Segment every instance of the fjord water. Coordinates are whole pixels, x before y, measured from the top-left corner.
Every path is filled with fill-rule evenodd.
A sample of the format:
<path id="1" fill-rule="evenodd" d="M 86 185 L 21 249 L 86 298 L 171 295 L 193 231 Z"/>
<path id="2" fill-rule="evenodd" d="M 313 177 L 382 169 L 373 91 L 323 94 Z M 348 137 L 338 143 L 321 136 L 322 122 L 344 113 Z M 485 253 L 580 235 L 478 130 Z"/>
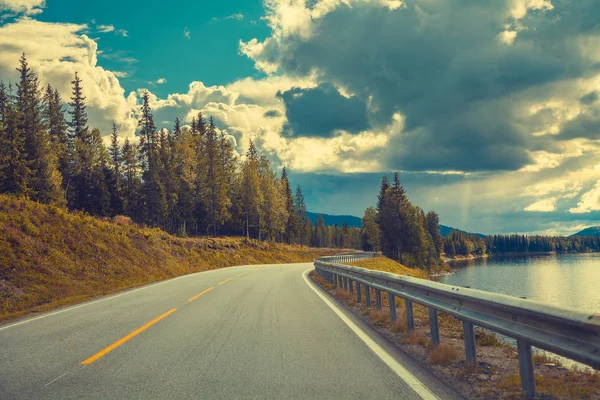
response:
<path id="1" fill-rule="evenodd" d="M 600 312 L 600 253 L 585 253 L 581 254 L 538 255 L 532 256 L 497 256 L 456 262 L 453 266 L 457 268 L 456 273 L 439 278 L 442 283 L 461 286 L 468 286 L 472 288 L 506 294 L 519 297 L 524 297 L 544 303 L 566 308 L 595 313 Z"/>

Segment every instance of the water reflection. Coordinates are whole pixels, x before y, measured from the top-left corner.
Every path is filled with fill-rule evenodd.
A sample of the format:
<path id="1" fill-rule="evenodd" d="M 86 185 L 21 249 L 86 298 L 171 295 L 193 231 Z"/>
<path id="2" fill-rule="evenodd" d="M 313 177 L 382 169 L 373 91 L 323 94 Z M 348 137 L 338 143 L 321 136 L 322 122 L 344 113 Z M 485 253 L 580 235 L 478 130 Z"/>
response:
<path id="1" fill-rule="evenodd" d="M 440 278 L 441 282 L 454 285 L 467 286 L 478 289 L 497 292 L 519 297 L 525 297 L 548 304 L 590 312 L 600 312 L 600 253 L 595 253 L 540 256 L 502 256 L 458 262 L 454 264 L 458 269 L 455 274 Z"/>

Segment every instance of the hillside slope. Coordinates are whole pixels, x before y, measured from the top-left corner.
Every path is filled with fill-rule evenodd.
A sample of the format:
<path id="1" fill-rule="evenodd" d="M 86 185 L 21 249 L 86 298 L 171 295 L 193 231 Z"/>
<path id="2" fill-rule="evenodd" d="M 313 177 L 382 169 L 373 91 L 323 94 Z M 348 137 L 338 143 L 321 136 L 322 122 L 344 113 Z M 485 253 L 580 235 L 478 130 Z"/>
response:
<path id="1" fill-rule="evenodd" d="M 145 228 L 131 224 L 124 218 L 117 218 L 117 222 L 100 220 L 80 213 L 70 213 L 66 210 L 0 194 L 0 320 L 21 315 L 33 310 L 44 310 L 57 306 L 84 300 L 99 295 L 183 274 L 235 265 L 289 262 L 309 262 L 320 255 L 329 254 L 329 250 L 262 242 L 240 238 L 201 238 L 187 239 L 174 237 L 158 229 Z"/>
<path id="2" fill-rule="evenodd" d="M 586 236 L 600 236 L 600 226 L 593 226 L 587 228 L 572 235 L 571 236 L 581 237 Z"/>
<path id="3" fill-rule="evenodd" d="M 325 226 L 330 226 L 337 225 L 341 227 L 343 223 L 350 227 L 362 228 L 362 222 L 361 218 L 355 216 L 347 215 L 333 215 L 318 213 L 307 212 L 307 216 L 312 223 L 315 224 L 319 215 L 322 215 L 324 222 Z"/>

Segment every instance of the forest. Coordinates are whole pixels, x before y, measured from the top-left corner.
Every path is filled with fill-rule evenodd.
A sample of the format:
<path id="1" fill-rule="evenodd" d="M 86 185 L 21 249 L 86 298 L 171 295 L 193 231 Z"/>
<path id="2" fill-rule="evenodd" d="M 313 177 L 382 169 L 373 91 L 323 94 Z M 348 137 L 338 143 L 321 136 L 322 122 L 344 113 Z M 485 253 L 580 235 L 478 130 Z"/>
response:
<path id="1" fill-rule="evenodd" d="M 362 231 L 363 249 L 373 251 L 380 251 L 385 255 L 405 265 L 420 268 L 428 268 L 440 264 L 443 244 L 439 226 L 439 215 L 432 210 L 426 214 L 421 208 L 412 204 L 400 182 L 399 174 L 395 173 L 391 185 L 387 176 L 383 174 L 380 190 L 376 207 L 367 208 L 362 219 Z"/>
<path id="2" fill-rule="evenodd" d="M 513 234 L 514 235 L 490 235 L 483 238 L 476 235 L 455 231 L 443 239 L 444 253 L 449 256 L 458 255 L 480 255 L 491 254 L 551 252 L 561 253 L 568 252 L 583 252 L 600 251 L 600 237 L 589 237 L 583 236 L 571 237 L 529 236 Z"/>
<path id="3" fill-rule="evenodd" d="M 50 85 L 41 88 L 37 75 L 29 66 L 24 53 L 17 69 L 19 77 L 15 85 L 0 82 L 0 192 L 66 208 L 101 218 L 127 216 L 135 222 L 181 236 L 243 236 L 254 239 L 323 247 L 360 248 L 362 244 L 360 229 L 343 226 L 325 226 L 321 216 L 313 227 L 306 215 L 306 203 L 300 185 L 293 190 L 285 166 L 279 172 L 264 155 L 260 155 L 254 142 L 250 140 L 248 152 L 242 156 L 238 155 L 230 139 L 218 129 L 212 117 L 206 119 L 200 112 L 189 125 L 176 118 L 171 129 L 158 129 L 154 123 L 149 93 L 143 91 L 136 140 L 121 140 L 115 123 L 110 136 L 110 143 L 107 147 L 99 130 L 89 126 L 82 80 L 75 73 L 70 101 L 65 103 L 57 90 Z"/>

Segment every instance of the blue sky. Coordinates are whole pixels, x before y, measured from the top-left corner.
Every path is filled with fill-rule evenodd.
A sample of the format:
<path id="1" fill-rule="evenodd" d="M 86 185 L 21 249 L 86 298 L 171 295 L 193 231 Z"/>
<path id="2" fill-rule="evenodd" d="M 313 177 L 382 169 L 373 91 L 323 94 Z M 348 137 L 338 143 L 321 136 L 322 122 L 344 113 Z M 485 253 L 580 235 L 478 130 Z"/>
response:
<path id="1" fill-rule="evenodd" d="M 238 0 L 222 2 L 204 1 L 123 1 L 109 0 L 85 2 L 85 6 L 78 0 L 47 0 L 45 11 L 36 18 L 42 21 L 86 24 L 97 27 L 101 25 L 115 27 L 111 34 L 91 33 L 90 37 L 96 37 L 104 55 L 100 56 L 99 64 L 110 70 L 125 72 L 130 76 L 119 80 L 126 91 L 133 91 L 161 78 L 166 79 L 166 84 L 155 86 L 153 92 L 160 96 L 187 90 L 189 83 L 200 78 L 206 85 L 224 85 L 242 77 L 251 76 L 257 77 L 265 75 L 254 69 L 252 60 L 240 56 L 238 51 L 239 41 L 266 37 L 270 30 L 260 18 L 265 13 L 261 1 L 244 1 Z M 184 31 L 189 32 L 189 37 L 184 35 Z"/>
<path id="2" fill-rule="evenodd" d="M 485 2 L 469 0 L 283 0 L 210 2 L 108 1 L 83 3 L 70 0 L 0 0 L 0 79 L 14 82 L 16 61 L 23 50 L 43 84 L 50 83 L 67 99 L 75 70 L 83 79 L 90 123 L 107 136 L 114 121 L 122 136 L 134 140 L 142 89 L 149 89 L 156 123 L 169 128 L 177 116 L 187 123 L 199 112 L 214 117 L 218 128 L 231 137 L 241 155 L 252 138 L 277 167 L 288 166 L 294 184 L 302 184 L 310 211 L 361 216 L 366 206 L 373 205 L 382 174 L 398 171 L 411 199 L 425 210 L 438 210 L 443 224 L 481 233 L 514 233 L 570 234 L 598 222 L 600 215 L 600 4 L 597 0 L 498 0 Z"/>

